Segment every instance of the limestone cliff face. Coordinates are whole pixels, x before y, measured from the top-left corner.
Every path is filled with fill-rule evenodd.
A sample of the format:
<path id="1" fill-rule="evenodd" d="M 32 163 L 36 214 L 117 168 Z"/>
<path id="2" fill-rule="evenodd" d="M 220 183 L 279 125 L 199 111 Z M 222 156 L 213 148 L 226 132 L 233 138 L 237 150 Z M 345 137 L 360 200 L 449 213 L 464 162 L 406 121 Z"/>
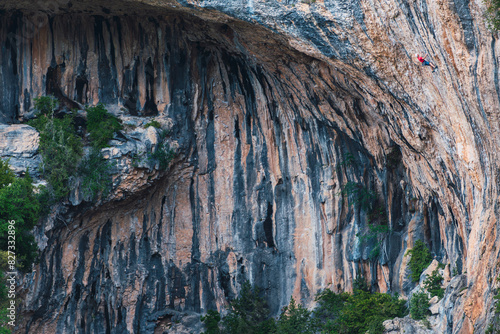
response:
<path id="1" fill-rule="evenodd" d="M 406 250 L 418 239 L 425 240 L 435 257 L 458 275 L 447 289 L 447 304 L 434 317 L 435 332 L 466 333 L 486 328 L 498 271 L 499 116 L 500 98 L 498 57 L 500 47 L 497 36 L 484 29 L 481 2 L 455 1 L 364 1 L 318 0 L 311 4 L 300 1 L 83 1 L 25 2 L 4 0 L 0 26 L 1 63 L 0 94 L 1 121 L 11 123 L 26 117 L 37 95 L 54 94 L 69 108 L 102 102 L 124 115 L 165 117 L 172 121 L 171 138 L 177 142 L 177 157 L 167 172 L 155 172 L 153 178 L 141 173 L 144 183 L 132 180 L 140 168 L 115 182 L 115 194 L 94 207 L 76 200 L 63 206 L 36 230 L 43 251 L 35 272 L 24 277 L 24 322 L 18 332 L 151 333 L 173 319 L 224 307 L 246 279 L 265 289 L 272 311 L 277 313 L 292 295 L 310 307 L 317 292 L 326 288 L 349 290 L 356 275 L 363 272 L 377 290 L 409 294 L 415 285 L 408 278 Z M 388 221 L 391 232 L 367 239 L 369 221 Z M 440 69 L 434 73 L 416 63 L 413 53 L 428 53 Z M 120 151 L 112 157 L 126 161 L 128 152 Z M 350 186 L 347 198 L 338 194 Z M 456 292 L 467 285 L 466 293 Z"/>

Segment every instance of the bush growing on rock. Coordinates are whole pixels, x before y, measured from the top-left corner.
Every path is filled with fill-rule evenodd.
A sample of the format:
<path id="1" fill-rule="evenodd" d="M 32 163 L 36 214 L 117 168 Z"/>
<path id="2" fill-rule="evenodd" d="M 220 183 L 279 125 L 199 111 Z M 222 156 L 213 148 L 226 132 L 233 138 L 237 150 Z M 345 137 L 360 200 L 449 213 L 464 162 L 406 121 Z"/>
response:
<path id="1" fill-rule="evenodd" d="M 153 119 L 154 120 L 152 120 L 146 124 L 144 126 L 145 129 L 151 126 L 155 128 L 159 129 L 161 128 L 161 124 L 157 121 Z"/>
<path id="2" fill-rule="evenodd" d="M 443 276 L 438 273 L 438 269 L 437 269 L 432 272 L 432 273 L 423 283 L 428 292 L 432 295 L 430 296 L 437 296 L 440 300 L 444 295 L 444 290 L 445 289 L 441 288 L 441 283 L 443 279 Z"/>
<path id="3" fill-rule="evenodd" d="M 411 297 L 410 304 L 410 314 L 413 319 L 417 320 L 421 320 L 425 318 L 428 312 L 429 306 L 430 308 L 429 301 L 429 297 L 427 293 L 425 292 L 418 292 L 420 293 L 416 293 Z"/>
<path id="4" fill-rule="evenodd" d="M 86 108 L 87 114 L 87 131 L 89 132 L 91 141 L 93 146 L 99 149 L 103 148 L 108 146 L 108 142 L 113 138 L 114 133 L 122 129 L 123 128 L 119 119 L 113 115 L 108 112 L 105 108 L 103 104 L 99 104 L 96 106 Z"/>
<path id="5" fill-rule="evenodd" d="M 100 192 L 105 196 L 107 195 L 112 186 L 111 173 L 112 164 L 104 158 L 100 150 L 93 148 L 80 162 L 78 170 L 79 176 L 82 178 L 81 189 L 84 195 L 90 199 L 90 201 L 94 201 Z"/>
<path id="6" fill-rule="evenodd" d="M 76 133 L 73 121 L 75 115 L 66 115 L 62 119 L 54 118 L 52 114 L 42 114 L 28 123 L 39 131 L 40 135 L 40 144 L 39 148 L 43 163 L 41 172 L 50 185 L 53 194 L 56 200 L 64 198 L 69 192 L 68 181 L 69 177 L 74 175 L 77 169 L 77 166 L 82 154 L 82 140 Z"/>
<path id="7" fill-rule="evenodd" d="M 418 282 L 422 273 L 424 269 L 428 267 L 432 260 L 430 252 L 425 243 L 420 240 L 417 240 L 414 245 L 413 249 L 408 250 L 407 254 L 411 255 L 411 258 L 409 262 L 409 266 L 411 270 L 411 277 L 413 282 Z"/>

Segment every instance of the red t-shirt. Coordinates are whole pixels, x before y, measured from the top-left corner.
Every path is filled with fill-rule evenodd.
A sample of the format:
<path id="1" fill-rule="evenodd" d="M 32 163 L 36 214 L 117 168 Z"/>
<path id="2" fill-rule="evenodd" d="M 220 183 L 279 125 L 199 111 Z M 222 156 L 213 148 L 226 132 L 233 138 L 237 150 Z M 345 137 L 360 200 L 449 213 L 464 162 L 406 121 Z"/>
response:
<path id="1" fill-rule="evenodd" d="M 422 64 L 425 60 L 423 57 L 419 56 L 417 58 Z"/>

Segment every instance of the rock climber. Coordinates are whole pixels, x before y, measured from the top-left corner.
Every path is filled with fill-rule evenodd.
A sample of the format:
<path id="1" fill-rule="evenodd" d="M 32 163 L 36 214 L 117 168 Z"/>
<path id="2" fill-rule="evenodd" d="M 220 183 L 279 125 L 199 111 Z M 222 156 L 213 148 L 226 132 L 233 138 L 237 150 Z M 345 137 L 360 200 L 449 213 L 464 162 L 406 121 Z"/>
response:
<path id="1" fill-rule="evenodd" d="M 420 62 L 421 62 L 423 66 L 431 66 L 431 68 L 433 69 L 432 73 L 433 72 L 437 69 L 437 66 L 436 66 L 430 62 L 426 60 L 426 57 L 429 55 L 425 54 L 424 56 L 420 56 L 417 52 L 415 55 Z"/>

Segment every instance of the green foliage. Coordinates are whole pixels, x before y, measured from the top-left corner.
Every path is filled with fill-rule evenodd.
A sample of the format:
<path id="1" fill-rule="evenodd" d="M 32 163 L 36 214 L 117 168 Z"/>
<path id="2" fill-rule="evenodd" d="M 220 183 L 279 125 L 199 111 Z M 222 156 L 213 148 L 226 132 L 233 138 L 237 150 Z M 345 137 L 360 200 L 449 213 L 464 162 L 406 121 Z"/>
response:
<path id="1" fill-rule="evenodd" d="M 313 316 L 316 322 L 316 326 L 318 331 L 325 333 L 332 333 L 336 329 L 338 322 L 339 317 L 341 316 L 344 305 L 349 298 L 349 294 L 344 292 L 338 294 L 328 289 L 318 293 L 315 299 L 317 302 L 317 306 L 313 312 Z"/>
<path id="2" fill-rule="evenodd" d="M 260 295 L 260 291 L 258 288 L 252 289 L 250 283 L 245 282 L 242 287 L 240 294 L 240 296 L 231 303 L 231 309 L 228 315 L 224 318 L 222 322 L 224 333 L 233 334 L 245 333 L 252 334 L 262 334 L 275 333 L 276 329 L 276 324 L 273 318 L 270 318 L 270 313 L 266 300 Z"/>
<path id="3" fill-rule="evenodd" d="M 82 154 L 82 143 L 81 139 L 76 133 L 73 122 L 75 115 L 67 115 L 61 119 L 53 118 L 52 115 L 46 115 L 42 114 L 36 119 L 30 121 L 29 124 L 37 129 L 40 134 L 40 144 L 39 149 L 43 160 L 42 169 L 42 174 L 48 182 L 52 190 L 52 192 L 56 200 L 64 198 L 69 192 L 68 181 L 69 177 L 74 175 L 77 169 L 77 166 Z"/>
<path id="4" fill-rule="evenodd" d="M 151 126 L 155 128 L 159 129 L 161 128 L 161 124 L 157 121 L 153 119 L 154 120 L 152 120 L 146 124 L 145 123 L 144 128 L 147 128 Z"/>
<path id="5" fill-rule="evenodd" d="M 122 129 L 123 128 L 118 118 L 108 112 L 105 108 L 103 104 L 98 104 L 97 106 L 91 107 L 86 107 L 87 117 L 87 131 L 89 132 L 91 141 L 93 146 L 99 149 L 106 147 L 108 147 L 108 143 L 113 137 L 114 133 Z"/>
<path id="6" fill-rule="evenodd" d="M 423 284 L 424 286 L 431 295 L 432 296 L 437 296 L 440 300 L 444 295 L 444 290 L 445 289 L 441 288 L 441 283 L 443 279 L 443 276 L 439 274 L 437 269 L 432 272 L 432 274 L 428 277 L 427 277 Z"/>
<path id="7" fill-rule="evenodd" d="M 39 217 L 40 209 L 40 205 L 32 184 L 32 180 L 28 172 L 24 178 L 16 178 L 9 186 L 5 187 L 0 190 L 0 250 L 8 250 L 9 221 L 15 220 L 15 228 L 16 256 L 19 268 L 28 270 L 35 259 L 37 254 L 37 247 L 33 236 L 30 232 L 37 222 Z"/>
<path id="8" fill-rule="evenodd" d="M 360 289 L 356 289 L 354 294 L 342 293 L 336 294 L 329 290 L 325 290 L 316 297 L 318 305 L 313 314 L 316 321 L 316 329 L 322 333 L 336 333 L 345 334 L 370 333 L 382 333 L 383 329 L 382 322 L 388 319 L 396 317 L 403 317 L 406 313 L 405 301 L 400 299 L 396 296 L 392 296 L 388 294 L 377 293 L 373 293 Z"/>
<path id="9" fill-rule="evenodd" d="M 358 291 L 362 291 L 369 292 L 369 290 L 370 290 L 365 278 L 361 275 L 357 275 L 353 283 L 353 289 L 355 294 Z"/>
<path id="10" fill-rule="evenodd" d="M 500 289 L 495 296 L 493 298 L 497 301 L 495 309 L 495 314 L 500 314 L 500 302 L 498 302 L 500 299 Z"/>
<path id="11" fill-rule="evenodd" d="M 112 164 L 106 160 L 99 149 L 94 148 L 81 160 L 78 171 L 82 179 L 81 189 L 83 193 L 83 195 L 90 199 L 90 201 L 94 201 L 99 194 L 107 195 L 112 186 L 111 172 Z"/>
<path id="12" fill-rule="evenodd" d="M 430 307 L 428 294 L 425 292 L 420 292 L 412 295 L 410 302 L 410 314 L 413 319 L 417 320 L 421 320 L 425 318 L 428 312 L 429 307 Z"/>
<path id="13" fill-rule="evenodd" d="M 269 317 L 269 308 L 257 289 L 252 289 L 248 283 L 244 283 L 239 297 L 231 303 L 231 309 L 229 313 L 222 321 L 218 312 L 210 311 L 201 319 L 205 326 L 207 334 L 238 334 L 242 333 L 283 334 L 295 334 L 330 333 L 349 334 L 382 333 L 384 329 L 382 323 L 388 319 L 405 316 L 407 312 L 404 300 L 399 300 L 398 296 L 380 293 L 370 293 L 364 279 L 358 277 L 354 294 L 344 293 L 335 293 L 330 290 L 325 290 L 316 296 L 317 306 L 313 313 L 291 298 L 290 304 L 284 308 L 277 321 Z"/>
<path id="14" fill-rule="evenodd" d="M 314 334 L 314 327 L 311 321 L 311 312 L 305 308 L 300 304 L 297 305 L 295 301 L 292 296 L 289 306 L 285 307 L 283 313 L 281 314 L 277 323 L 277 334 Z"/>
<path id="15" fill-rule="evenodd" d="M 175 151 L 170 148 L 168 144 L 163 141 L 157 145 L 157 146 L 154 152 L 148 154 L 148 158 L 157 161 L 159 165 L 160 170 L 166 170 L 169 165 L 175 156 Z"/>
<path id="16" fill-rule="evenodd" d="M 203 322 L 206 329 L 206 331 L 202 333 L 204 334 L 221 334 L 220 326 L 219 325 L 221 318 L 220 313 L 214 310 L 209 310 L 206 315 L 201 317 L 201 321 Z"/>
<path id="17" fill-rule="evenodd" d="M 339 194 L 347 198 L 348 198 L 350 204 L 359 205 L 362 209 L 367 210 L 370 206 L 370 205 L 376 197 L 374 192 L 370 191 L 365 187 L 355 182 L 349 181 L 342 188 Z"/>
<path id="18" fill-rule="evenodd" d="M 403 317 L 406 312 L 405 301 L 400 299 L 396 296 L 392 296 L 388 294 L 378 293 L 371 293 L 359 290 L 354 294 L 349 296 L 343 307 L 335 328 L 337 333 L 362 334 L 367 332 L 372 334 L 377 333 L 383 333 L 384 328 L 382 324 L 385 320 L 397 317 Z"/>
<path id="19" fill-rule="evenodd" d="M 408 250 L 407 254 L 411 254 L 411 258 L 409 262 L 409 266 L 412 272 L 411 277 L 414 282 L 418 282 L 421 275 L 424 269 L 428 267 L 432 260 L 430 252 L 426 245 L 421 240 L 417 240 L 414 245 L 413 249 Z"/>
<path id="20" fill-rule="evenodd" d="M 52 116 L 53 112 L 54 111 L 58 108 L 59 104 L 58 100 L 53 96 L 39 96 L 41 97 L 34 98 L 34 106 L 39 115 Z"/>
<path id="21" fill-rule="evenodd" d="M 494 32 L 500 30 L 500 0 L 484 0 L 484 2 L 487 8 L 486 10 L 485 17 L 488 28 Z"/>
<path id="22" fill-rule="evenodd" d="M 0 189 L 5 188 L 3 187 L 7 186 L 13 182 L 15 178 L 15 176 L 9 165 L 9 159 L 5 161 L 1 159 L 0 160 Z"/>

